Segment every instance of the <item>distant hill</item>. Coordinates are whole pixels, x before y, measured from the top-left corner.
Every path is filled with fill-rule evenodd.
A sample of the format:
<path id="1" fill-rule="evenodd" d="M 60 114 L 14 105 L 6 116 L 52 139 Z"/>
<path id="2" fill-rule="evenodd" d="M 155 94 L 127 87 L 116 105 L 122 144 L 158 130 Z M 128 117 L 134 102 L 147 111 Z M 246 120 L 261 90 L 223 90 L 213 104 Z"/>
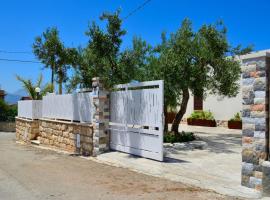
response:
<path id="1" fill-rule="evenodd" d="M 7 95 L 5 97 L 5 101 L 9 104 L 15 104 L 22 98 L 20 97 L 27 96 L 27 94 L 24 89 L 20 89 L 20 90 L 15 91 L 17 92 L 11 93 L 7 92 Z"/>
<path id="2" fill-rule="evenodd" d="M 9 104 L 15 104 L 20 100 L 22 96 L 20 96 L 12 94 L 7 94 L 5 97 L 5 101 Z"/>
<path id="3" fill-rule="evenodd" d="M 27 91 L 26 93 L 25 89 L 20 89 L 15 92 L 13 93 L 12 94 L 20 96 L 28 96 Z"/>

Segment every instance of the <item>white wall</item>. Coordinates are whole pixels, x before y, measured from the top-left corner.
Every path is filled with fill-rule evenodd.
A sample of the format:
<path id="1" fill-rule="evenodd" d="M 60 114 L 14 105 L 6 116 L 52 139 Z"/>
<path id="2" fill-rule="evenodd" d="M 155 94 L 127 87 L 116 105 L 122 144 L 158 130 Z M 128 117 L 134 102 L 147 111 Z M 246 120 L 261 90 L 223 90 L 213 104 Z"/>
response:
<path id="1" fill-rule="evenodd" d="M 43 104 L 42 111 L 42 118 L 58 119 L 75 121 L 86 122 L 92 122 L 93 115 L 92 117 L 93 112 L 92 109 L 94 109 L 93 104 L 93 97 L 92 93 L 87 92 L 87 93 L 64 94 L 63 95 L 53 94 L 49 94 L 43 97 L 42 104 Z"/>
<path id="2" fill-rule="evenodd" d="M 40 100 L 26 100 L 22 101 L 18 101 L 18 117 L 22 117 L 30 119 L 37 119 L 41 118 L 42 114 L 42 101 Z"/>
<path id="3" fill-rule="evenodd" d="M 210 110 L 213 114 L 216 120 L 228 120 L 234 116 L 237 112 L 241 113 L 242 107 L 242 95 L 239 91 L 239 93 L 236 97 L 232 98 L 223 98 L 215 96 L 209 96 L 204 102 L 203 109 L 206 110 Z"/>
<path id="4" fill-rule="evenodd" d="M 237 112 L 241 113 L 242 107 L 242 87 L 240 84 L 240 87 L 239 92 L 237 96 L 233 98 L 222 97 L 214 95 L 210 95 L 204 100 L 203 105 L 203 110 L 208 111 L 210 110 L 213 114 L 216 120 L 228 120 L 234 116 Z M 193 111 L 193 105 L 194 99 L 192 95 L 191 94 L 188 104 L 187 111 L 183 118 L 188 118 Z"/>
<path id="5" fill-rule="evenodd" d="M 188 103 L 187 109 L 185 114 L 183 118 L 184 118 L 184 119 L 189 117 L 193 111 L 194 105 L 194 99 L 193 95 L 190 95 L 190 97 Z"/>

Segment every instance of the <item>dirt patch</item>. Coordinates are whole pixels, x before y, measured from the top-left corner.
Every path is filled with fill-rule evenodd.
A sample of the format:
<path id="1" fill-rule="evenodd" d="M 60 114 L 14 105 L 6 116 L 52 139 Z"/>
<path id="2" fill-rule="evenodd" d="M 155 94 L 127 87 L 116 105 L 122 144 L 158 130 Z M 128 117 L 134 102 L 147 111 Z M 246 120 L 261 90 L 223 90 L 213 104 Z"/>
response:
<path id="1" fill-rule="evenodd" d="M 56 153 L 52 151 L 39 149 L 14 143 L 10 135 L 6 136 L 0 135 L 0 149 L 1 153 L 0 162 L 0 199 L 27 200 L 32 200 L 36 199 L 43 200 L 48 199 L 67 200 L 71 199 L 82 200 L 96 199 L 107 200 L 159 200 L 200 199 L 204 200 L 215 199 L 238 199 L 221 195 L 211 191 L 205 190 L 166 180 L 133 172 L 127 169 L 114 167 L 87 160 L 77 157 Z"/>

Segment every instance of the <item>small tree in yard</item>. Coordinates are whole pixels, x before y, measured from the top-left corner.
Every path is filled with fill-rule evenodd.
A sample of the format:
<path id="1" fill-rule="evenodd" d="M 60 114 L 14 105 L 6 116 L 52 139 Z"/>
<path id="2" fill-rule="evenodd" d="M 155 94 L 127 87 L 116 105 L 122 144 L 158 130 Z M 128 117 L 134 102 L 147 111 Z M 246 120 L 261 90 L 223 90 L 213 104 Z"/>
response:
<path id="1" fill-rule="evenodd" d="M 112 14 L 108 13 L 103 13 L 100 18 L 102 21 L 107 20 L 106 32 L 103 30 L 93 22 L 89 27 L 89 30 L 85 33 L 89 38 L 88 46 L 86 52 L 88 57 L 87 58 L 91 60 L 92 64 L 92 72 L 94 76 L 98 76 L 104 80 L 106 85 L 109 87 L 117 83 L 124 81 L 128 81 L 124 75 L 121 71 L 121 67 L 119 61 L 121 58 L 120 48 L 122 41 L 122 37 L 125 35 L 126 31 L 121 28 L 122 21 L 119 17 L 120 12 L 116 10 L 116 12 Z"/>
<path id="2" fill-rule="evenodd" d="M 205 96 L 209 93 L 233 97 L 238 93 L 239 86 L 238 81 L 239 80 L 241 71 L 239 62 L 232 58 L 234 57 L 236 50 L 240 53 L 240 49 L 234 49 L 229 46 L 226 35 L 226 29 L 221 22 L 214 25 L 204 25 L 196 32 L 192 31 L 192 26 L 190 20 L 184 20 L 180 29 L 175 33 L 170 35 L 170 39 L 166 39 L 165 34 L 162 35 L 162 44 L 157 48 L 159 55 L 154 59 L 155 67 L 150 67 L 150 70 L 154 78 L 165 80 L 165 113 L 168 107 L 175 107 L 179 105 L 180 107 L 173 122 L 171 131 L 177 134 L 178 132 L 179 125 L 186 111 L 188 102 L 190 97 L 190 92 L 197 96 Z M 245 52 L 243 49 L 241 52 Z M 233 56 L 230 58 L 227 56 Z"/>
<path id="3" fill-rule="evenodd" d="M 122 22 L 119 16 L 120 12 L 116 11 L 115 13 L 103 13 L 100 19 L 107 22 L 105 31 L 102 29 L 93 22 L 86 33 L 89 38 L 88 44 L 86 48 L 80 50 L 80 55 L 77 66 L 75 69 L 75 73 L 70 82 L 70 90 L 74 88 L 79 84 L 84 87 L 91 87 L 92 77 L 100 77 L 104 82 L 106 87 L 109 88 L 116 84 L 127 83 L 134 79 L 139 80 L 144 80 L 145 74 L 147 54 L 150 52 L 151 48 L 142 39 L 134 37 L 132 48 L 128 48 L 122 51 L 120 49 L 122 42 L 122 38 L 127 32 L 121 28 Z"/>
<path id="4" fill-rule="evenodd" d="M 78 54 L 76 48 L 66 48 L 61 40 L 60 41 L 59 34 L 57 28 L 49 28 L 40 36 L 36 37 L 35 41 L 33 45 L 33 51 L 39 60 L 44 64 L 46 68 L 51 68 L 51 82 L 54 91 L 54 83 L 55 77 L 59 86 L 59 94 L 62 94 L 62 90 L 63 88 L 62 84 L 67 81 L 68 77 L 67 76 L 67 70 L 72 66 L 77 65 L 77 60 Z"/>
<path id="5" fill-rule="evenodd" d="M 140 38 L 134 38 L 132 48 L 121 51 L 122 38 L 126 32 L 121 27 L 122 22 L 118 11 L 112 14 L 104 13 L 100 19 L 107 21 L 106 31 L 102 29 L 94 23 L 91 24 L 86 34 L 90 39 L 86 48 L 81 50 L 74 76 L 71 83 L 74 88 L 79 82 L 85 87 L 91 87 L 91 77 L 98 76 L 104 80 L 107 87 L 111 87 L 115 84 L 126 83 L 133 79 L 141 81 L 155 80 L 160 79 L 165 81 L 165 101 L 164 112 L 166 113 L 168 108 L 173 108 L 180 107 L 173 122 L 172 129 L 173 133 L 178 133 L 179 124 L 186 111 L 188 102 L 190 97 L 190 92 L 197 96 L 204 97 L 209 93 L 231 97 L 235 96 L 238 92 L 239 87 L 238 82 L 241 73 L 240 64 L 233 58 L 237 54 L 243 54 L 252 51 L 252 46 L 242 49 L 240 45 L 232 49 L 227 40 L 226 29 L 222 23 L 218 23 L 214 25 L 204 25 L 196 32 L 192 30 L 192 26 L 189 20 L 184 20 L 179 30 L 167 39 L 166 34 L 162 34 L 162 43 L 153 48 Z"/>
<path id="6" fill-rule="evenodd" d="M 62 43 L 60 42 L 58 30 L 55 28 L 51 28 L 53 29 L 47 29 L 42 35 L 35 38 L 35 41 L 33 45 L 33 51 L 34 53 L 37 57 L 45 66 L 45 68 L 50 68 L 51 70 L 51 83 L 54 88 L 54 83 L 56 67 L 57 62 L 59 59 L 59 52 L 61 48 L 62 50 Z"/>
<path id="7" fill-rule="evenodd" d="M 16 74 L 16 79 L 22 83 L 24 88 L 27 92 L 30 98 L 34 100 L 38 100 L 42 98 L 42 96 L 46 95 L 49 92 L 53 92 L 53 88 L 51 84 L 46 84 L 43 88 L 42 86 L 42 82 L 43 78 L 42 75 L 40 75 L 36 83 L 32 83 L 34 82 L 30 79 L 25 79 L 17 75 Z M 39 94 L 34 90 L 37 88 L 41 88 L 41 90 Z"/>

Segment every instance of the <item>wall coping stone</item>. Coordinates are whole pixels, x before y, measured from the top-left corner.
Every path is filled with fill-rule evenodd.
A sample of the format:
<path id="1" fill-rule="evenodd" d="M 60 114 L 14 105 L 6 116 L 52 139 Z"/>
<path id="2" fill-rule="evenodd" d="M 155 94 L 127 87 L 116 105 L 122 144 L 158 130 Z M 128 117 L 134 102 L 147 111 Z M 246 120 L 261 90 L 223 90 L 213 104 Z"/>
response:
<path id="1" fill-rule="evenodd" d="M 254 52 L 240 56 L 240 59 L 243 60 L 251 59 L 255 58 L 264 57 L 270 57 L 270 49 L 267 49 L 265 50 Z"/>
<path id="2" fill-rule="evenodd" d="M 93 127 L 93 124 L 91 123 L 84 123 L 76 122 L 61 120 L 55 120 L 44 118 L 40 118 L 39 121 L 45 121 L 59 123 L 67 124 L 72 125 L 76 125 L 88 127 Z"/>
<path id="3" fill-rule="evenodd" d="M 28 121 L 29 122 L 38 121 L 38 119 L 32 119 L 20 117 L 15 117 L 15 119 L 20 120 Z"/>

